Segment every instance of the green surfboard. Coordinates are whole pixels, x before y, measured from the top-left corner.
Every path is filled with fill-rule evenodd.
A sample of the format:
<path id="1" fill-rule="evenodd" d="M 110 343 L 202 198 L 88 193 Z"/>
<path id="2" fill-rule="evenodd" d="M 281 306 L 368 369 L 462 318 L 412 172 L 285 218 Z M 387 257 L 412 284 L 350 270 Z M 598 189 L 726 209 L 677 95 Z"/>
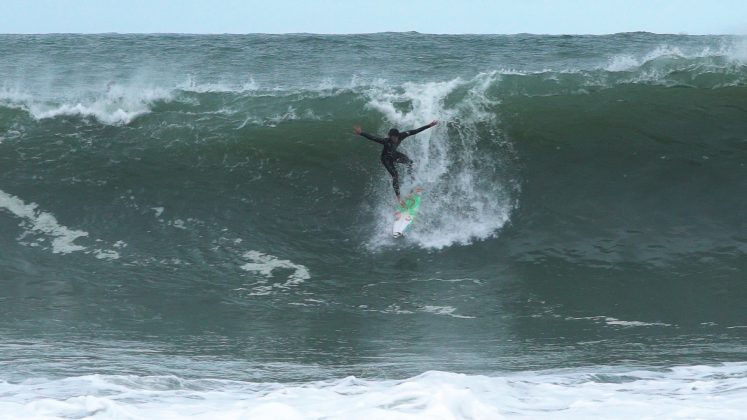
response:
<path id="1" fill-rule="evenodd" d="M 410 229 L 418 213 L 422 199 L 422 189 L 416 188 L 405 200 L 404 206 L 400 203 L 397 207 L 395 214 L 392 233 L 394 238 L 403 237 L 405 233 Z"/>

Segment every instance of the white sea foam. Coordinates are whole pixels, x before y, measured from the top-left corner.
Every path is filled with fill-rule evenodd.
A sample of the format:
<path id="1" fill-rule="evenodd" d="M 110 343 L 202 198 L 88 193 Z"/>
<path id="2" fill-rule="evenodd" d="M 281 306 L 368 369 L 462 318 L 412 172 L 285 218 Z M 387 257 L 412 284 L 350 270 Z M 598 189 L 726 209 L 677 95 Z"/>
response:
<path id="1" fill-rule="evenodd" d="M 267 295 L 279 290 L 285 290 L 296 287 L 305 281 L 311 278 L 308 268 L 302 265 L 267 254 L 252 250 L 245 253 L 242 257 L 251 261 L 241 266 L 241 269 L 259 274 L 265 277 L 246 287 L 241 289 L 250 291 L 249 295 Z M 291 272 L 286 277 L 286 281 L 270 283 L 269 279 L 274 278 L 274 272 L 278 270 Z"/>
<path id="2" fill-rule="evenodd" d="M 368 106 L 382 114 L 386 124 L 370 130 L 386 132 L 390 125 L 404 130 L 419 127 L 435 119 L 440 121 L 439 125 L 405 141 L 400 149 L 415 161 L 414 181 L 409 181 L 404 167 L 400 167 L 401 179 L 405 180 L 402 191 L 405 195 L 414 184 L 425 188 L 424 202 L 415 226 L 406 237 L 426 248 L 441 248 L 455 244 L 466 244 L 475 239 L 484 239 L 493 235 L 507 222 L 514 203 L 509 183 L 495 176 L 495 166 L 505 163 L 489 159 L 479 153 L 478 141 L 503 142 L 501 134 L 492 130 L 489 134 L 492 138 L 480 139 L 479 125 L 493 120 L 497 117 L 486 109 L 496 106 L 497 100 L 489 98 L 488 90 L 501 77 L 496 73 L 486 73 L 466 81 L 459 78 L 444 82 L 406 83 L 400 88 L 391 88 L 386 85 L 372 87 L 367 94 L 369 98 Z M 380 223 L 370 245 L 377 247 L 389 242 L 394 199 L 388 174 L 382 169 L 382 180 L 377 187 L 380 195 L 378 210 Z M 456 104 L 448 105 L 447 100 L 452 95 L 462 95 Z"/>
<path id="3" fill-rule="evenodd" d="M 375 312 L 387 314 L 402 315 L 414 315 L 417 313 L 427 313 L 435 315 L 446 316 L 464 319 L 474 319 L 474 316 L 463 315 L 456 313 L 457 308 L 449 306 L 427 305 L 417 306 L 409 305 L 405 308 L 404 308 L 398 304 L 391 304 L 383 309 L 376 309 L 372 308 L 368 305 L 359 305 L 358 308 L 368 312 Z"/>
<path id="4" fill-rule="evenodd" d="M 83 246 L 75 244 L 75 240 L 89 235 L 84 231 L 71 229 L 58 223 L 56 217 L 51 213 L 38 210 L 38 205 L 34 203 L 27 204 L 21 199 L 13 195 L 8 194 L 0 190 L 0 208 L 4 208 L 17 217 L 21 219 L 21 226 L 27 229 L 26 233 L 22 237 L 29 234 L 38 233 L 43 235 L 51 240 L 51 248 L 53 253 L 66 254 L 77 251 L 81 251 L 87 249 Z"/>
<path id="5" fill-rule="evenodd" d="M 176 219 L 174 220 L 169 222 L 169 225 L 179 229 L 186 230 L 187 228 L 185 225 L 184 221 L 181 219 Z"/>
<path id="6" fill-rule="evenodd" d="M 54 99 L 45 99 L 33 97 L 18 90 L 3 89 L 0 93 L 0 99 L 4 104 L 23 109 L 29 113 L 32 117 L 39 120 L 64 116 L 73 116 L 92 117 L 104 124 L 117 125 L 128 124 L 137 117 L 150 112 L 152 103 L 161 100 L 169 100 L 173 98 L 171 90 L 158 87 L 146 87 L 109 84 L 103 92 L 71 92 L 68 96 Z"/>
<path id="7" fill-rule="evenodd" d="M 608 325 L 627 327 L 648 327 L 652 326 L 667 327 L 671 327 L 672 325 L 667 323 L 659 322 L 628 321 L 620 320 L 612 317 L 602 316 L 594 316 L 592 317 L 567 317 L 566 320 L 589 320 L 597 322 L 602 322 Z"/>
<path id="8" fill-rule="evenodd" d="M 0 91 L 0 103 L 10 106 L 28 101 L 32 99 L 31 95 L 23 91 L 17 87 L 8 87 L 6 84 Z"/>
<path id="9" fill-rule="evenodd" d="M 609 58 L 607 64 L 604 69 L 611 72 L 633 71 L 638 69 L 645 64 L 662 58 L 685 59 L 691 59 L 715 57 L 724 57 L 733 63 L 740 64 L 747 62 L 747 40 L 741 38 L 728 43 L 724 43 L 717 47 L 712 46 L 706 47 L 696 50 L 685 50 L 680 47 L 664 44 L 658 46 L 644 53 L 638 54 L 624 53 L 615 55 Z"/>
<path id="10" fill-rule="evenodd" d="M 32 247 L 40 247 L 49 241 L 49 249 L 56 254 L 67 254 L 78 251 L 94 255 L 97 259 L 112 260 L 118 259 L 121 255 L 116 250 L 106 249 L 96 249 L 92 251 L 87 251 L 87 247 L 76 243 L 75 241 L 89 236 L 87 231 L 72 229 L 60 224 L 57 219 L 52 213 L 40 210 L 36 203 L 26 203 L 20 198 L 0 190 L 0 209 L 5 209 L 21 220 L 20 226 L 26 230 L 19 237 L 19 243 Z M 127 245 L 122 241 L 114 243 L 114 248 L 122 248 Z M 95 242 L 104 242 L 99 239 Z M 27 240 L 30 236 L 33 240 Z"/>
<path id="11" fill-rule="evenodd" d="M 215 379 L 185 379 L 172 376 L 115 376 L 93 375 L 51 380 L 36 378 L 17 383 L 0 382 L 0 419 L 116 418 L 139 419 L 151 418 L 190 419 L 236 418 L 259 419 L 455 419 L 490 420 L 513 417 L 552 419 L 585 419 L 608 418 L 622 419 L 657 418 L 744 419 L 744 402 L 747 398 L 747 363 L 730 363 L 716 366 L 682 366 L 663 369 L 640 369 L 604 367 L 516 373 L 488 376 L 431 371 L 404 380 L 371 380 L 349 377 L 333 380 L 291 384 L 246 382 Z"/>
<path id="12" fill-rule="evenodd" d="M 747 64 L 747 37 L 741 37 L 734 40 L 730 46 L 728 50 L 727 55 L 732 61 L 741 64 Z"/>
<path id="13" fill-rule="evenodd" d="M 209 82 L 203 83 L 198 82 L 193 76 L 189 76 L 184 83 L 178 85 L 177 89 L 190 92 L 201 93 L 213 92 L 222 93 L 232 92 L 241 93 L 257 91 L 260 87 L 258 83 L 251 77 L 246 81 L 242 83 L 232 83 L 228 82 L 218 83 L 213 83 Z"/>
<path id="14" fill-rule="evenodd" d="M 610 58 L 608 63 L 605 69 L 609 71 L 615 72 L 626 71 L 633 69 L 641 65 L 641 60 L 638 59 L 628 54 L 619 54 L 621 55 L 616 55 Z"/>
<path id="15" fill-rule="evenodd" d="M 114 250 L 106 250 L 98 249 L 93 252 L 94 256 L 98 259 L 109 260 L 115 260 L 120 258 L 120 253 Z"/>
<path id="16" fill-rule="evenodd" d="M 637 57 L 631 54 L 627 53 L 613 56 L 609 59 L 609 63 L 605 69 L 609 71 L 628 71 L 636 69 L 645 63 L 663 57 L 678 57 L 683 58 L 688 56 L 680 48 L 667 45 L 661 45 L 648 52 Z"/>
<path id="17" fill-rule="evenodd" d="M 423 311 L 439 315 L 443 315 L 452 317 L 456 318 L 471 319 L 475 318 L 474 316 L 470 316 L 462 315 L 455 313 L 456 308 L 449 306 L 439 306 L 427 305 L 422 308 Z"/>

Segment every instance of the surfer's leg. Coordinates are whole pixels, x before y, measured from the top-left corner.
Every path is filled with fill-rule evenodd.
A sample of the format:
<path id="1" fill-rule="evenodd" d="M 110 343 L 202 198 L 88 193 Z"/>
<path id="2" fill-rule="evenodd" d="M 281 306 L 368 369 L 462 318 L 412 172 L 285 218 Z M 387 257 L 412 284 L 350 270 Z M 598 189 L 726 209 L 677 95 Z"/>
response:
<path id="1" fill-rule="evenodd" d="M 413 164 L 414 162 L 406 155 L 400 152 L 396 152 L 395 158 L 395 162 L 405 164 L 407 168 L 407 172 L 411 179 L 412 177 L 413 179 Z"/>
<path id="2" fill-rule="evenodd" d="M 399 199 L 400 195 L 399 180 L 398 173 L 394 163 L 393 159 L 382 158 L 381 162 L 385 167 L 389 173 L 392 177 L 392 184 L 396 195 Z"/>

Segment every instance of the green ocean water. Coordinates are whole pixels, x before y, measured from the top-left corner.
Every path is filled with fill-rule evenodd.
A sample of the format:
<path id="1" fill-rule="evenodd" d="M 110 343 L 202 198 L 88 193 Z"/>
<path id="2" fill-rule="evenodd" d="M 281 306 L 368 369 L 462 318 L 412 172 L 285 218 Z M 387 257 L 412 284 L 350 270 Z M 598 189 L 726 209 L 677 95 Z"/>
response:
<path id="1" fill-rule="evenodd" d="M 408 377 L 432 370 L 476 375 L 596 366 L 633 368 L 742 362 L 745 358 L 747 279 L 747 41 L 741 37 L 677 36 L 636 33 L 605 36 L 449 36 L 391 33 L 341 36 L 303 35 L 78 35 L 0 36 L 0 363 L 3 380 L 14 383 L 35 378 L 65 379 L 86 375 L 157 375 L 280 383 L 356 376 L 373 380 Z M 406 179 L 404 190 L 420 184 L 426 189 L 417 222 L 403 241 L 390 238 L 393 204 L 390 180 L 379 160 L 379 146 L 353 134 L 353 124 L 382 135 L 390 128 L 414 129 L 437 118 L 439 126 L 405 140 L 401 149 L 416 162 L 414 179 Z"/>

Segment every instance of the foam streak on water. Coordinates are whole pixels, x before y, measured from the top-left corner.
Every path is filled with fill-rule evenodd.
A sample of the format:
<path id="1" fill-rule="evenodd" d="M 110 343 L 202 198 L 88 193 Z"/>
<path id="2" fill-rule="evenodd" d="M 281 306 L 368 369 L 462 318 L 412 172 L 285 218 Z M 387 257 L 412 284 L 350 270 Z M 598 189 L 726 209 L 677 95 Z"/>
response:
<path id="1" fill-rule="evenodd" d="M 32 247 L 43 247 L 46 241 L 50 239 L 51 251 L 56 254 L 67 254 L 79 251 L 85 251 L 87 247 L 74 243 L 80 238 L 84 238 L 90 235 L 85 231 L 72 229 L 58 223 L 57 218 L 51 213 L 39 210 L 37 204 L 33 203 L 28 204 L 18 197 L 0 190 L 0 209 L 4 209 L 21 220 L 20 226 L 26 229 L 17 239 L 20 244 Z M 111 260 L 119 258 L 119 254 L 116 250 L 108 249 L 96 249 L 91 252 L 97 259 Z M 118 240 L 114 247 L 121 247 L 126 244 Z"/>

